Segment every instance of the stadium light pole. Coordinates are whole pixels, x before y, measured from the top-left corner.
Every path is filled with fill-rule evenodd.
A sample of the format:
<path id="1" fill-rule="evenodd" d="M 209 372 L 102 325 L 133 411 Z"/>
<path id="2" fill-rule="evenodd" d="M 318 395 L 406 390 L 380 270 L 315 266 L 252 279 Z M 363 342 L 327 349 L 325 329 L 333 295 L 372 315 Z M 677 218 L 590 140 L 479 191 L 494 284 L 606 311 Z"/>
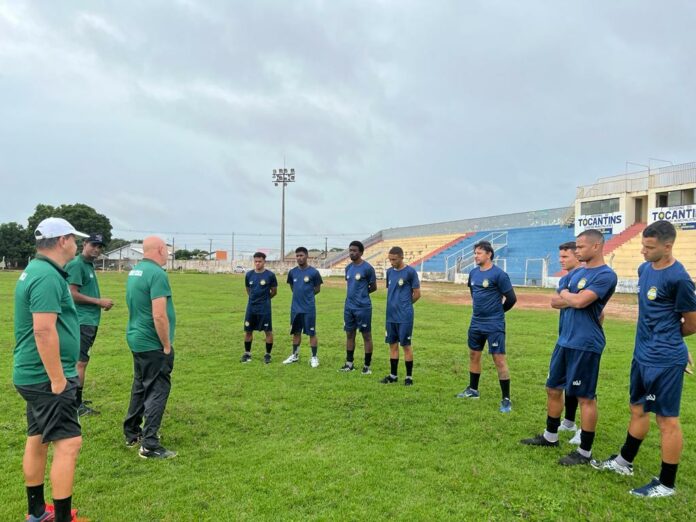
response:
<path id="1" fill-rule="evenodd" d="M 281 263 L 284 263 L 285 249 L 285 189 L 288 183 L 292 183 L 295 182 L 295 168 L 288 169 L 284 167 L 277 169 L 273 169 L 272 180 L 275 186 L 282 186 L 281 228 Z"/>

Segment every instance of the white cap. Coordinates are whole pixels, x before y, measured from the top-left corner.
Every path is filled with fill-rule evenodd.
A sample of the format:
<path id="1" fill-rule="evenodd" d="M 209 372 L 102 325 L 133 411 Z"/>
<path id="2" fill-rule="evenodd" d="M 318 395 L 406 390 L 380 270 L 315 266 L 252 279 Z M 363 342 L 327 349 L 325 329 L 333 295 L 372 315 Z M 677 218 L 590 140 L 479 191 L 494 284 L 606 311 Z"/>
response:
<path id="1" fill-rule="evenodd" d="M 72 235 L 83 238 L 89 237 L 89 235 L 78 231 L 66 220 L 62 218 L 51 217 L 45 219 L 39 223 L 34 233 L 35 239 L 40 240 L 61 237 L 67 235 Z"/>

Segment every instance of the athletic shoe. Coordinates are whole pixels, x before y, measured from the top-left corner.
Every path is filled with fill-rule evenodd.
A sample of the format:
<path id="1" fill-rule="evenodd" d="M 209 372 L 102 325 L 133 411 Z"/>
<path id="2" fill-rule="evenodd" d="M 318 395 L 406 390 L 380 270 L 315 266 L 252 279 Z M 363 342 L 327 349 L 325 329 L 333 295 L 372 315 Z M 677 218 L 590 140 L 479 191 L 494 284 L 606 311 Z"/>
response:
<path id="1" fill-rule="evenodd" d="M 240 359 L 240 362 L 243 363 L 247 363 L 251 361 L 252 359 L 251 353 L 249 352 L 244 352 L 244 353 Z"/>
<path id="2" fill-rule="evenodd" d="M 559 447 L 559 441 L 552 442 L 546 439 L 542 434 L 538 434 L 531 438 L 519 440 L 521 444 L 533 446 L 552 447 Z"/>
<path id="3" fill-rule="evenodd" d="M 657 477 L 654 477 L 651 482 L 642 487 L 630 490 L 630 494 L 640 497 L 649 498 L 672 496 L 677 492 L 674 488 L 670 488 L 662 484 Z"/>
<path id="4" fill-rule="evenodd" d="M 632 464 L 622 465 L 617 462 L 617 454 L 610 456 L 607 460 L 601 461 L 592 459 L 590 463 L 593 468 L 599 470 L 607 470 L 612 471 L 620 475 L 633 476 L 633 468 Z"/>
<path id="5" fill-rule="evenodd" d="M 292 353 L 288 358 L 283 361 L 283 364 L 289 364 L 299 362 L 299 355 L 296 353 Z"/>
<path id="6" fill-rule="evenodd" d="M 272 358 L 270 353 L 266 353 L 265 355 L 264 353 L 264 363 L 266 364 L 270 364 L 271 362 L 271 358 Z"/>
<path id="7" fill-rule="evenodd" d="M 476 399 L 480 398 L 480 394 L 478 390 L 475 390 L 469 387 L 468 386 L 465 390 L 456 395 L 457 398 L 469 398 Z"/>
<path id="8" fill-rule="evenodd" d="M 366 365 L 362 367 L 361 374 L 364 375 L 368 375 L 372 374 L 372 372 L 369 366 Z"/>
<path id="9" fill-rule="evenodd" d="M 502 413 L 510 413 L 512 408 L 511 400 L 509 398 L 505 398 L 501 400 L 499 411 Z"/>
<path id="10" fill-rule="evenodd" d="M 310 366 L 313 368 L 317 368 L 319 365 L 319 358 L 316 356 L 312 356 L 310 360 Z"/>
<path id="11" fill-rule="evenodd" d="M 575 423 L 570 427 L 566 426 L 562 421 L 560 425 L 558 428 L 558 432 L 574 432 L 578 429 L 576 424 Z"/>
<path id="12" fill-rule="evenodd" d="M 98 415 L 101 413 L 100 412 L 96 410 L 85 405 L 85 403 L 84 402 L 79 405 L 77 410 L 78 412 L 78 416 L 80 417 L 92 415 Z"/>
<path id="13" fill-rule="evenodd" d="M 26 516 L 25 520 L 29 522 L 51 522 L 55 520 L 55 515 L 53 511 L 48 511 L 48 506 L 46 506 L 46 510 L 41 516 L 37 517 L 30 514 Z"/>
<path id="14" fill-rule="evenodd" d="M 379 381 L 379 382 L 383 384 L 390 384 L 398 382 L 398 377 L 393 377 L 390 375 L 388 375 Z"/>
<path id="15" fill-rule="evenodd" d="M 578 428 L 575 433 L 573 437 L 568 441 L 569 444 L 578 445 L 578 447 L 581 443 L 581 433 L 582 429 Z"/>
<path id="16" fill-rule="evenodd" d="M 575 450 L 560 459 L 559 459 L 558 463 L 563 466 L 569 466 L 582 465 L 589 464 L 591 459 L 580 454 L 578 451 Z"/>
<path id="17" fill-rule="evenodd" d="M 351 372 L 355 370 L 354 364 L 346 362 L 338 371 L 343 372 Z"/>
<path id="18" fill-rule="evenodd" d="M 407 386 L 411 386 L 414 384 L 413 381 L 412 377 L 406 377 L 404 381 L 404 385 Z"/>
<path id="19" fill-rule="evenodd" d="M 142 436 L 138 436 L 138 437 L 132 439 L 126 440 L 125 445 L 127 448 L 131 449 L 140 446 L 142 441 Z"/>
<path id="20" fill-rule="evenodd" d="M 139 452 L 140 457 L 147 459 L 169 459 L 173 458 L 177 456 L 176 452 L 168 450 L 161 446 L 152 449 L 148 449 L 141 445 Z"/>

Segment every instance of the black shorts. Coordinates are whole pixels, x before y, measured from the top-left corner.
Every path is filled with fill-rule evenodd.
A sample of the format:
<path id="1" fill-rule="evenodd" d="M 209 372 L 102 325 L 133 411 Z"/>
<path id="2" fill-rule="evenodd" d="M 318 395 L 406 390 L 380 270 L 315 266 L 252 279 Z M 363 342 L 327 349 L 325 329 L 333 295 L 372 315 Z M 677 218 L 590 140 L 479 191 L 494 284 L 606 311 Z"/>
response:
<path id="1" fill-rule="evenodd" d="M 76 394 L 79 381 L 77 377 L 68 380 L 65 390 L 57 395 L 52 393 L 50 382 L 32 385 L 15 386 L 17 390 L 26 402 L 27 432 L 28 437 L 41 435 L 43 444 L 44 443 L 81 436 L 81 428 L 78 418 L 76 399 Z"/>
<path id="2" fill-rule="evenodd" d="M 90 325 L 80 325 L 80 348 L 79 361 L 84 362 L 88 362 L 90 359 L 90 352 L 96 338 L 98 327 Z"/>

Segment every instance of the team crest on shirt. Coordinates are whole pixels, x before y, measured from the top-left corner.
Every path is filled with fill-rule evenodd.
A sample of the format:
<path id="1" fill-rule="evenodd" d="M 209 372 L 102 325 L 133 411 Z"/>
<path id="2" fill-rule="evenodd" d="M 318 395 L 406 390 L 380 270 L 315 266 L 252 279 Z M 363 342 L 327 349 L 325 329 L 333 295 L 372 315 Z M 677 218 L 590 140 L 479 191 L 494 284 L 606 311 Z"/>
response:
<path id="1" fill-rule="evenodd" d="M 250 280 L 249 283 L 250 286 L 254 284 L 254 281 L 252 280 Z"/>
<path id="2" fill-rule="evenodd" d="M 488 279 L 484 279 L 482 283 L 482 287 L 484 288 L 488 288 L 489 284 L 489 280 Z"/>
<path id="3" fill-rule="evenodd" d="M 586 285 L 587 281 L 586 278 L 582 278 L 578 281 L 577 286 L 578 290 L 582 290 Z"/>
<path id="4" fill-rule="evenodd" d="M 265 279 L 261 279 L 259 284 L 262 286 L 265 286 L 266 285 L 266 281 Z"/>
<path id="5" fill-rule="evenodd" d="M 355 275 L 355 279 L 358 280 L 362 279 L 361 278 L 361 276 L 359 273 Z"/>
<path id="6" fill-rule="evenodd" d="M 304 278 L 304 282 L 306 283 L 309 282 L 310 278 L 309 280 L 309 276 L 305 276 Z"/>
<path id="7" fill-rule="evenodd" d="M 398 285 L 401 286 L 403 286 L 404 282 L 403 278 L 400 278 L 398 281 Z"/>
<path id="8" fill-rule="evenodd" d="M 652 301 L 656 299 L 657 295 L 657 288 L 654 286 L 653 286 L 648 290 L 647 295 L 647 299 Z"/>
<path id="9" fill-rule="evenodd" d="M 250 326 L 250 322 L 249 321 L 245 321 L 245 323 L 244 323 L 246 327 Z"/>

